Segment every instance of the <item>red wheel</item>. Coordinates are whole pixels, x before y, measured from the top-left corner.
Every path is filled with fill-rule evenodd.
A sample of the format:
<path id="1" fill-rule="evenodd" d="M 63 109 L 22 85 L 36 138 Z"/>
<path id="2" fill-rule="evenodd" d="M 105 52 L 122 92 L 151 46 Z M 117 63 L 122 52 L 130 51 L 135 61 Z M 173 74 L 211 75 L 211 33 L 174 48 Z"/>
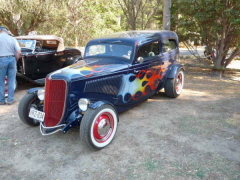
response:
<path id="1" fill-rule="evenodd" d="M 90 148 L 99 149 L 103 148 L 110 144 L 114 137 L 116 132 L 118 120 L 118 117 L 116 112 L 112 106 L 108 105 L 104 105 L 95 110 L 93 109 L 88 109 L 84 115 L 84 116 L 81 122 L 80 129 L 80 136 L 81 138 Z"/>
<path id="2" fill-rule="evenodd" d="M 177 76 L 175 80 L 175 84 L 176 94 L 180 95 L 183 89 L 184 81 L 184 74 L 182 70 L 180 70 L 177 75 Z"/>
<path id="3" fill-rule="evenodd" d="M 178 97 L 181 93 L 183 89 L 184 81 L 184 72 L 181 68 L 176 74 L 175 78 L 173 79 L 167 79 L 164 87 L 165 91 L 165 94 L 169 97 L 174 98 Z"/>

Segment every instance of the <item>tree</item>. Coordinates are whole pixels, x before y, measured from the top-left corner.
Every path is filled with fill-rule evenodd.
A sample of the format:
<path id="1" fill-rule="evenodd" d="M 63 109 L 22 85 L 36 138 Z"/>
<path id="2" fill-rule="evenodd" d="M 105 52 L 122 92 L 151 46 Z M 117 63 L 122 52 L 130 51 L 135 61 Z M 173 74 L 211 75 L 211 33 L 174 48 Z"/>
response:
<path id="1" fill-rule="evenodd" d="M 149 25 L 151 21 L 151 20 L 155 20 L 154 17 L 161 6 L 160 7 L 161 1 L 162 0 L 118 0 L 119 5 L 120 5 L 125 17 L 126 17 L 127 23 L 127 29 L 135 30 L 138 29 L 146 29 Z"/>
<path id="2" fill-rule="evenodd" d="M 117 0 L 43 0 L 36 0 L 32 1 L 26 0 L 0 0 L 1 5 L 0 8 L 0 25 L 6 25 L 15 36 L 22 35 L 26 35 L 32 31 L 37 31 L 37 34 L 52 34 L 63 37 L 67 46 L 83 46 L 90 39 L 99 35 L 121 30 L 121 26 L 119 25 L 120 9 Z"/>
<path id="3" fill-rule="evenodd" d="M 189 39 L 193 35 L 200 40 L 206 45 L 212 49 L 216 49 L 216 56 L 214 56 L 213 61 L 215 70 L 213 70 L 213 76 L 221 76 L 223 72 L 221 69 L 227 67 L 234 58 L 234 57 L 240 53 L 240 3 L 236 0 L 200 0 L 202 1 L 194 0 L 190 1 L 186 0 L 179 0 L 175 1 L 172 10 L 174 14 L 173 17 L 173 21 L 175 21 L 175 27 L 180 35 L 184 40 Z"/>
<path id="4" fill-rule="evenodd" d="M 11 32 L 16 36 L 22 34 L 24 35 L 29 33 L 30 32 L 35 30 L 39 27 L 44 23 L 50 20 L 53 15 L 54 15 L 54 11 L 51 10 L 54 9 L 54 0 L 40 0 L 36 1 L 22 0 L 0 0 L 1 5 L 0 8 L 0 23 L 8 27 Z"/>
<path id="5" fill-rule="evenodd" d="M 118 24 L 118 17 L 119 9 L 116 5 L 116 0 L 100 0 L 96 1 L 88 0 L 62 0 L 62 9 L 66 9 L 64 10 L 62 15 L 66 22 L 62 29 L 64 31 L 60 32 L 65 36 L 68 43 L 73 45 L 72 39 L 74 39 L 74 46 L 85 45 L 87 41 L 96 36 L 113 32 L 119 30 L 120 26 Z"/>
<path id="6" fill-rule="evenodd" d="M 163 29 L 166 30 L 170 30 L 170 23 L 171 15 L 170 10 L 171 4 L 171 0 L 164 0 L 164 6 L 163 21 Z"/>

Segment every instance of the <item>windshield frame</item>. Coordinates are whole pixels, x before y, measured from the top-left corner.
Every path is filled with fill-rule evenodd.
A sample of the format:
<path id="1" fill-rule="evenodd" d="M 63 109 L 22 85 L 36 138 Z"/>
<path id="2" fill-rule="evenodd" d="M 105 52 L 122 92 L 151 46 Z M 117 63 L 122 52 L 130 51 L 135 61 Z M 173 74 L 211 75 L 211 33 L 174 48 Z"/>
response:
<path id="1" fill-rule="evenodd" d="M 23 48 L 31 49 L 32 51 L 33 53 L 36 47 L 36 40 L 24 39 L 17 39 L 18 42 L 20 47 Z M 31 45 L 30 46 L 26 44 L 29 42 L 31 42 Z M 26 46 L 23 46 L 24 45 Z"/>
<path id="2" fill-rule="evenodd" d="M 104 58 L 102 57 L 118 59 L 123 60 L 131 63 L 134 56 L 134 46 L 130 44 L 120 43 L 100 42 L 102 43 L 92 43 L 86 46 L 84 54 L 84 58 Z M 95 51 L 100 51 L 98 54 L 87 54 L 91 52 L 91 48 L 94 48 L 99 49 Z M 101 46 L 103 48 L 101 53 Z M 114 45 L 115 47 L 114 52 L 113 49 Z M 124 53 L 121 51 L 118 50 L 122 50 L 124 51 Z M 118 49 L 117 51 L 115 50 Z M 118 53 L 119 55 L 116 54 Z M 126 49 L 124 50 L 122 49 Z"/>

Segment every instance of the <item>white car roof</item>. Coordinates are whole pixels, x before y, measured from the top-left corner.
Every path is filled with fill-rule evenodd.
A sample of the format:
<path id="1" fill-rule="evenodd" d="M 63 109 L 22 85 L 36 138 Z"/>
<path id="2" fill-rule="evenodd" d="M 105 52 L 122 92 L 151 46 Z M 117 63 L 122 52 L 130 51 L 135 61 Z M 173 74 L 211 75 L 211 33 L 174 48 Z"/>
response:
<path id="1" fill-rule="evenodd" d="M 14 38 L 18 39 L 22 39 L 37 40 L 57 40 L 59 43 L 57 50 L 58 51 L 62 51 L 66 48 L 64 46 L 64 42 L 63 38 L 53 35 L 29 35 L 25 36 L 17 36 Z"/>

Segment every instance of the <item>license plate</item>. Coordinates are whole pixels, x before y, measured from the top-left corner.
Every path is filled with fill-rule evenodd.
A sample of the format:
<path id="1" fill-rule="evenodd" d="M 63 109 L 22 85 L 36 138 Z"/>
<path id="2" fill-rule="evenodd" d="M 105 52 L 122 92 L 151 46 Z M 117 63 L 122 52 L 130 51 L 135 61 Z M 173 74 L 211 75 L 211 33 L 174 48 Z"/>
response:
<path id="1" fill-rule="evenodd" d="M 33 108 L 31 108 L 29 113 L 29 117 L 40 121 L 43 122 L 44 121 L 45 113 L 37 110 Z"/>

